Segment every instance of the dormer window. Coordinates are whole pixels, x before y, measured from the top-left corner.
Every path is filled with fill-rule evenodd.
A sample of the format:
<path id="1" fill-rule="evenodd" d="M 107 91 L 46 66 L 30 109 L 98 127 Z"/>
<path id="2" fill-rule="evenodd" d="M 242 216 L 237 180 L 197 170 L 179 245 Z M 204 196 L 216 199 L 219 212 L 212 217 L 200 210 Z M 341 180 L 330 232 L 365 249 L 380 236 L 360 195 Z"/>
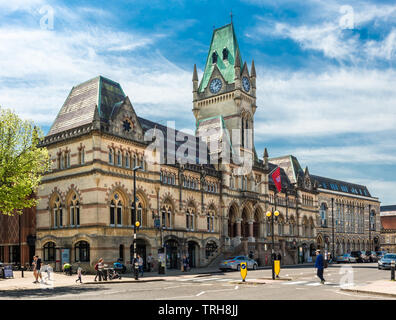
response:
<path id="1" fill-rule="evenodd" d="M 228 60 L 228 49 L 226 48 L 224 48 L 222 52 L 223 58 L 223 60 Z"/>
<path id="2" fill-rule="evenodd" d="M 215 64 L 217 63 L 217 54 L 218 53 L 214 52 L 212 54 L 212 63 Z"/>

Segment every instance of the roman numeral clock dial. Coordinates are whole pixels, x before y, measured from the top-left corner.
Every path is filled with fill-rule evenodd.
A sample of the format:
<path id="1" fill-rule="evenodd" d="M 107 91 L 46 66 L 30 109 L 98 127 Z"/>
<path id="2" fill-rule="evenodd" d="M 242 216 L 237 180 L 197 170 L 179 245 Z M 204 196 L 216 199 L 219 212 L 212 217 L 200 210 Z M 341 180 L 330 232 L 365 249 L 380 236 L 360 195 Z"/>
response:
<path id="1" fill-rule="evenodd" d="M 214 94 L 218 93 L 221 89 L 222 85 L 222 81 L 220 79 L 217 78 L 213 79 L 210 83 L 210 90 L 212 94 Z"/>

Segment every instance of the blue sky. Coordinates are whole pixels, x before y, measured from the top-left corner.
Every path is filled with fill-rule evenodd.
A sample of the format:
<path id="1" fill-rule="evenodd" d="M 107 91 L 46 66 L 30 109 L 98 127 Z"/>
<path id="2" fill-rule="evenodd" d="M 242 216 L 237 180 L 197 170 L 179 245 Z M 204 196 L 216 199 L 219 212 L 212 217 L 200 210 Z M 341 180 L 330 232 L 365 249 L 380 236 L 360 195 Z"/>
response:
<path id="1" fill-rule="evenodd" d="M 192 70 L 195 62 L 200 76 L 204 67 L 213 28 L 229 23 L 231 9 L 243 60 L 250 65 L 254 58 L 257 72 L 257 110 L 255 116 L 255 137 L 257 153 L 262 157 L 262 150 L 267 147 L 271 158 L 291 153 L 296 156 L 303 167 L 308 166 L 311 173 L 367 185 L 373 195 L 379 197 L 383 205 L 396 204 L 396 3 L 392 1 L 334 1 L 330 0 L 282 1 L 249 0 L 241 1 L 117 1 L 92 1 L 0 0 L 0 105 L 14 110 L 23 117 L 34 120 L 46 133 L 72 87 L 100 74 L 120 83 L 140 116 L 164 123 L 168 120 L 175 120 L 179 129 L 194 129 L 194 118 L 192 112 Z M 48 28 L 46 17 L 53 11 L 53 28 Z"/>

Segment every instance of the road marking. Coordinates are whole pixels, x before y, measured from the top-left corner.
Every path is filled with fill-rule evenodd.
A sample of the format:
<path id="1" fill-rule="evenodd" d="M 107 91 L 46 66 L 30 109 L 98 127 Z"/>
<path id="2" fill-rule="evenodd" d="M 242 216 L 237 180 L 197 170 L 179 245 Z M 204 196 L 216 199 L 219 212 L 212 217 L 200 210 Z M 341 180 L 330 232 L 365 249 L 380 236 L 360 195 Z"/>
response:
<path id="1" fill-rule="evenodd" d="M 197 282 L 212 281 L 220 279 L 221 278 L 214 277 L 216 278 L 211 277 L 211 278 L 195 279 L 192 281 Z"/>
<path id="2" fill-rule="evenodd" d="M 221 282 L 229 281 L 238 280 L 236 279 L 221 279 L 216 281 Z"/>
<path id="3" fill-rule="evenodd" d="M 296 281 L 292 282 L 288 282 L 282 283 L 284 285 L 291 285 L 304 284 L 308 282 L 309 281 Z"/>
<path id="4" fill-rule="evenodd" d="M 320 283 L 314 282 L 316 283 L 311 283 L 305 284 L 308 286 L 319 286 L 322 284 Z"/>
<path id="5" fill-rule="evenodd" d="M 199 296 L 205 293 L 205 291 L 203 291 L 199 293 L 195 296 Z"/>
<path id="6" fill-rule="evenodd" d="M 236 291 L 239 287 L 240 286 L 235 286 L 234 290 L 235 289 Z"/>

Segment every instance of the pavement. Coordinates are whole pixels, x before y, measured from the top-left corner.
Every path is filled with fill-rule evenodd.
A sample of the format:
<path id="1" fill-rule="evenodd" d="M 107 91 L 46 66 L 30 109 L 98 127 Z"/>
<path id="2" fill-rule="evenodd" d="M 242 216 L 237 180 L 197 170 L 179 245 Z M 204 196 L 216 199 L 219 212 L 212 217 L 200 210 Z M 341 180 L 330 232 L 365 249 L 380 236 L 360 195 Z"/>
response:
<path id="1" fill-rule="evenodd" d="M 95 275 L 83 275 L 82 278 L 83 284 L 106 284 L 143 282 L 166 281 L 173 281 L 185 277 L 195 276 L 200 277 L 224 272 L 216 268 L 196 268 L 187 272 L 183 272 L 179 270 L 167 270 L 165 275 L 157 272 L 145 272 L 143 277 L 139 276 L 139 280 L 134 280 L 134 274 L 131 273 L 121 274 L 121 280 L 118 279 L 99 282 L 99 281 L 94 282 Z M 80 285 L 80 283 L 76 283 L 77 275 L 67 276 L 62 273 L 56 272 L 52 275 L 54 279 L 46 279 L 47 275 L 43 273 L 44 279 L 43 283 L 34 284 L 33 271 L 24 271 L 24 278 L 21 277 L 21 271 L 14 271 L 14 278 L 4 279 L 0 279 L 0 290 L 12 290 L 35 289 L 39 289 L 59 287 L 66 287 Z M 311 266 L 311 264 L 283 266 L 281 268 L 297 268 Z M 267 270 L 272 268 L 265 265 L 265 267 L 259 267 L 259 270 Z M 259 282 L 265 279 L 260 279 Z"/>
<path id="2" fill-rule="evenodd" d="M 339 299 L 339 294 L 345 299 L 359 299 L 376 296 L 380 299 L 396 299 L 396 281 L 390 281 L 390 272 L 377 269 L 375 264 L 363 264 L 359 265 L 335 265 L 326 270 L 326 278 L 329 282 L 324 286 L 320 286 L 312 266 L 305 266 L 305 269 L 300 266 L 284 268 L 280 275 L 280 279 L 272 280 L 269 268 L 249 272 L 246 282 L 242 282 L 238 272 L 223 272 L 215 268 L 201 268 L 183 272 L 179 270 L 167 270 L 165 275 L 161 275 L 156 272 L 146 273 L 136 281 L 132 273 L 122 274 L 122 280 L 95 282 L 94 275 L 82 275 L 83 284 L 76 283 L 77 275 L 67 276 L 61 273 L 52 273 L 52 279 L 47 279 L 44 273 L 44 283 L 34 284 L 33 273 L 25 270 L 23 279 L 20 271 L 14 271 L 14 278 L 8 279 L 0 279 L 0 291 L 3 297 L 23 298 L 28 297 L 36 292 L 44 298 L 56 296 L 56 292 L 64 294 L 72 292 L 81 292 L 82 296 L 101 298 L 102 290 L 110 290 L 106 297 L 117 297 L 124 299 L 135 294 L 136 290 L 147 293 L 147 299 L 166 298 L 170 295 L 160 296 L 171 287 L 181 291 L 174 298 L 187 296 L 200 297 L 209 295 L 214 298 L 218 298 L 216 292 L 224 290 L 231 290 L 227 285 L 234 290 L 227 293 L 229 298 L 244 288 L 251 290 L 244 293 L 247 299 L 259 297 L 269 299 L 275 296 L 283 297 L 285 299 Z M 355 278 L 349 286 L 340 285 L 341 278 L 345 276 L 345 268 L 353 268 Z M 201 293 L 201 286 L 208 286 L 203 295 Z M 36 290 L 39 289 L 57 289 L 52 293 L 48 290 Z M 211 284 L 215 290 L 209 290 Z M 114 286 L 108 284 L 120 284 Z M 195 293 L 194 290 L 200 290 Z M 259 288 L 263 288 L 260 292 Z"/>
<path id="3" fill-rule="evenodd" d="M 352 292 L 356 293 L 371 294 L 389 297 L 396 297 L 396 281 L 386 280 L 378 280 L 365 285 L 361 285 L 353 286 L 345 288 L 341 288 L 341 291 Z"/>

